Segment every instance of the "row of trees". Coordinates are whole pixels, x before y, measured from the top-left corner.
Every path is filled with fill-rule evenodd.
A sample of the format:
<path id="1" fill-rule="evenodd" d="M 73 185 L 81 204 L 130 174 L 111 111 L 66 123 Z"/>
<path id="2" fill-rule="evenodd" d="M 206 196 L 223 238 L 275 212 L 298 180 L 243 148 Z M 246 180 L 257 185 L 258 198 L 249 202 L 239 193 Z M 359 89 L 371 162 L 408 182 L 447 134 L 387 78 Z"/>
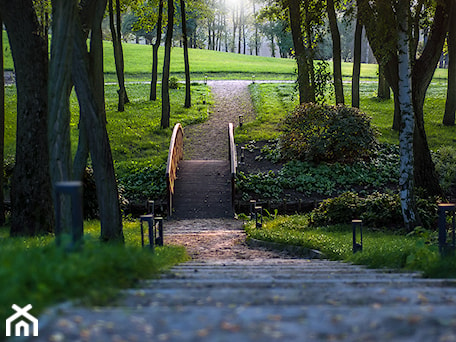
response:
<path id="1" fill-rule="evenodd" d="M 61 181 L 82 180 L 90 156 L 94 172 L 101 224 L 101 239 L 108 241 L 123 241 L 122 223 L 117 186 L 106 124 L 103 65 L 102 22 L 108 8 L 119 88 L 118 110 L 123 111 L 128 98 L 124 82 L 124 64 L 121 39 L 121 12 L 132 6 L 153 6 L 155 2 L 146 2 L 111 0 L 19 0 L 12 3 L 5 0 L 0 0 L 0 16 L 7 30 L 16 74 L 17 100 L 17 132 L 15 165 L 11 185 L 11 235 L 34 235 L 52 232 L 55 224 L 54 207 L 58 199 L 54 194 L 54 185 Z M 169 128 L 170 112 L 168 88 L 171 44 L 173 32 L 174 2 L 169 0 L 167 8 L 167 20 L 166 49 L 162 85 L 162 128 Z M 69 96 L 74 86 L 80 107 L 78 147 L 73 161 L 71 152 Z M 158 0 L 157 40 L 153 48 L 154 62 L 150 100 L 156 100 L 158 53 L 162 31 L 161 25 L 164 6 L 164 0 Z M 1 81 L 0 102 L 0 150 L 3 154 L 4 114 L 4 83 Z M 185 48 L 186 84 L 185 107 L 191 106 L 188 52 Z M 186 46 L 186 32 L 185 1 L 180 0 L 178 7 L 182 20 L 182 35 Z M 71 219 L 71 203 L 63 203 L 63 223 L 67 228 Z M 48 52 L 48 34 L 50 26 L 52 34 L 50 59 Z M 4 210 L 0 207 L 0 221 L 4 222 Z M 3 54 L 0 61 L 3 67 Z M 1 206 L 4 198 L 0 198 Z"/>
<path id="2" fill-rule="evenodd" d="M 455 106 L 453 101 L 456 96 L 456 88 L 450 86 L 455 82 L 454 62 L 456 58 L 454 51 L 455 17 L 456 4 L 455 0 L 435 1 L 376 1 L 360 0 L 346 4 L 329 0 L 325 2 L 309 0 L 279 0 L 275 2 L 289 17 L 298 69 L 298 79 L 300 102 L 315 102 L 315 79 L 313 63 L 313 41 L 325 11 L 329 19 L 333 43 L 334 84 L 337 104 L 344 104 L 344 93 L 341 74 L 340 41 L 337 22 L 335 18 L 335 6 L 355 9 L 356 21 L 354 63 L 352 86 L 352 106 L 359 106 L 360 30 L 364 27 L 375 56 L 394 95 L 396 107 L 395 119 L 400 135 L 401 165 L 401 175 L 400 182 L 404 221 L 409 230 L 420 223 L 414 205 L 413 188 L 418 187 L 423 188 L 431 195 L 442 195 L 426 138 L 423 109 L 426 93 L 443 50 L 445 39 L 449 34 L 448 47 L 450 65 L 448 78 L 449 82 L 447 102 L 443 122 L 448 125 L 454 125 Z M 426 37 L 419 51 L 420 37 L 424 33 Z"/>
<path id="3" fill-rule="evenodd" d="M 275 5 L 271 0 L 255 0 L 231 2 L 226 0 L 203 0 L 201 1 L 187 1 L 188 14 L 187 18 L 188 40 L 189 48 L 205 48 L 219 51 L 258 55 L 265 55 L 285 57 L 291 57 L 293 46 L 292 37 L 287 18 L 270 14 Z M 158 0 L 136 3 L 132 0 L 123 0 L 125 13 L 122 31 L 125 38 L 132 34 L 145 37 L 147 42 L 153 43 L 156 38 L 156 23 L 158 4 Z M 342 58 L 346 61 L 352 60 L 353 41 L 352 41 L 354 26 L 350 17 L 341 16 L 342 12 L 338 12 L 337 19 L 340 29 Z M 316 52 L 318 58 L 325 59 L 331 58 L 331 37 L 325 24 L 320 30 Z M 181 34 L 180 21 L 175 24 L 175 35 L 182 44 Z M 363 62 L 372 62 L 373 58 L 369 49 L 365 49 Z M 363 44 L 367 46 L 367 38 L 363 36 Z"/>

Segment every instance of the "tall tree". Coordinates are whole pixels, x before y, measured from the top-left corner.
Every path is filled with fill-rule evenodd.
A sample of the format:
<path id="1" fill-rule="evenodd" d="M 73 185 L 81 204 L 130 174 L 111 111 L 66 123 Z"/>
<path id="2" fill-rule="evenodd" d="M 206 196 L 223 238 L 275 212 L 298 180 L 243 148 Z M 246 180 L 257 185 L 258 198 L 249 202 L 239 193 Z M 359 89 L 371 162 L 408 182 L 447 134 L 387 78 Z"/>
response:
<path id="1" fill-rule="evenodd" d="M 49 157 L 47 137 L 47 119 L 48 105 L 47 98 L 48 62 L 47 37 L 38 34 L 40 27 L 32 0 L 20 0 L 14 1 L 0 0 L 0 10 L 7 30 L 16 73 L 17 105 L 16 162 L 12 178 L 11 203 L 12 208 L 11 225 L 11 235 L 35 235 L 49 232 L 53 230 L 54 220 L 49 169 Z"/>
<path id="2" fill-rule="evenodd" d="M 414 196 L 414 174 L 413 149 L 414 115 L 412 99 L 411 78 L 411 69 L 409 53 L 408 17 L 409 19 L 408 10 L 410 6 L 410 1 L 401 0 L 397 3 L 397 7 L 396 11 L 398 19 L 398 41 L 397 45 L 398 53 L 398 95 L 401 113 L 400 142 L 400 176 L 399 181 L 401 205 L 405 228 L 410 231 L 417 225 L 417 217 Z"/>
<path id="3" fill-rule="evenodd" d="M 430 194 L 442 195 L 442 192 L 431 156 L 424 127 L 424 103 L 426 92 L 431 81 L 441 53 L 448 26 L 448 12 L 451 0 L 436 1 L 429 35 L 421 55 L 417 58 L 416 48 L 418 44 L 409 44 L 413 48 L 410 55 L 413 59 L 411 76 L 412 82 L 412 96 L 415 119 L 414 142 L 414 171 L 415 185 L 424 189 Z M 394 44 L 398 26 L 394 11 L 390 3 L 381 1 L 358 0 L 358 8 L 362 14 L 370 44 L 378 61 L 383 61 L 385 65 L 385 75 L 395 95 L 398 96 L 398 58 Z M 409 28 L 409 40 L 417 39 L 410 35 L 417 31 Z M 412 9 L 408 8 L 408 15 L 412 17 Z M 419 2 L 414 2 L 412 6 L 420 6 Z M 421 15 L 414 10 L 415 15 Z"/>
<path id="4" fill-rule="evenodd" d="M 156 28 L 156 38 L 155 42 L 152 47 L 153 51 L 152 72 L 152 76 L 150 94 L 150 101 L 155 101 L 157 97 L 157 91 L 158 69 L 158 53 L 161 42 L 162 30 L 162 24 L 163 14 L 164 0 L 159 0 L 158 10 L 158 14 Z"/>
<path id="5" fill-rule="evenodd" d="M 186 90 L 185 101 L 184 108 L 191 108 L 191 89 L 190 72 L 190 68 L 188 50 L 187 28 L 186 17 L 186 13 L 185 0 L 180 0 L 181 9 L 182 23 L 182 28 L 183 48 L 184 54 L 185 76 L 185 80 Z"/>
<path id="6" fill-rule="evenodd" d="M 390 88 L 385 76 L 384 66 L 381 64 L 379 64 L 378 71 L 378 86 L 377 97 L 382 100 L 386 100 L 390 99 Z"/>
<path id="7" fill-rule="evenodd" d="M 298 79 L 299 99 L 300 103 L 315 102 L 315 91 L 311 81 L 311 74 L 314 70 L 310 70 L 310 66 L 309 55 L 306 47 L 304 44 L 304 38 L 302 32 L 301 7 L 299 0 L 289 0 L 288 6 L 290 23 L 293 39 L 293 41 L 298 72 Z"/>
<path id="8" fill-rule="evenodd" d="M 444 117 L 443 118 L 443 124 L 447 126 L 451 126 L 455 125 L 456 99 L 456 3 L 454 0 L 451 4 L 450 22 L 448 38 L 447 37 L 448 51 L 449 60 L 448 73 L 448 77 L 447 94 Z"/>
<path id="9" fill-rule="evenodd" d="M 352 86 L 352 107 L 359 108 L 360 104 L 360 79 L 361 57 L 362 52 L 361 48 L 362 44 L 361 43 L 363 26 L 360 21 L 359 14 L 357 15 L 354 38 L 354 52 L 353 54 L 354 58 L 353 63 Z"/>
<path id="10" fill-rule="evenodd" d="M 340 34 L 337 22 L 337 18 L 335 8 L 334 0 L 327 0 L 326 3 L 327 3 L 326 7 L 329 20 L 329 24 L 332 38 L 333 64 L 334 86 L 335 90 L 336 104 L 344 104 L 344 97 L 342 77 L 342 68 L 341 47 Z"/>
<path id="11" fill-rule="evenodd" d="M 5 91 L 4 68 L 4 62 L 3 43 L 2 46 L 2 51 L 0 51 L 0 175 L 4 175 L 4 144 L 5 122 Z M 3 191 L 0 191 L 0 225 L 4 225 L 5 221 L 5 213 L 4 198 Z M 5 177 L 0 177 L 0 189 L 3 189 L 4 184 L 3 179 Z M 0 32 L 0 42 L 3 42 L 3 28 Z M 3 27 L 3 22 L 2 17 L 0 11 L 0 27 Z"/>
<path id="12" fill-rule="evenodd" d="M 174 22 L 174 7 L 173 0 L 168 0 L 168 18 L 167 31 L 165 41 L 165 52 L 163 68 L 162 81 L 162 103 L 161 128 L 168 128 L 170 125 L 170 109 L 169 86 L 170 64 L 172 42 Z"/>
<path id="13" fill-rule="evenodd" d="M 115 17 L 116 19 L 114 21 L 114 11 L 113 0 L 109 0 L 109 20 L 113 46 L 115 64 L 116 68 L 116 73 L 118 81 L 119 86 L 118 95 L 118 111 L 123 113 L 125 103 L 128 103 L 129 101 L 127 93 L 125 86 L 124 65 L 124 60 L 122 43 L 121 24 L 121 7 L 120 0 L 116 0 L 116 4 L 115 9 L 116 13 Z"/>
<path id="14" fill-rule="evenodd" d="M 101 231 L 101 240 L 106 241 L 123 241 L 122 221 L 119 202 L 117 186 L 111 151 L 106 126 L 106 119 L 104 103 L 103 78 L 103 62 L 102 45 L 101 24 L 106 8 L 107 0 L 89 0 L 80 12 L 81 20 L 76 20 L 74 27 L 74 39 L 73 52 L 72 75 L 81 111 L 80 130 L 85 132 L 94 170 L 98 203 L 100 211 Z M 83 30 L 81 21 L 91 29 L 90 55 L 87 51 L 87 45 Z"/>
<path id="15" fill-rule="evenodd" d="M 75 16 L 76 14 L 76 1 L 58 0 L 52 0 L 52 7 L 53 11 L 52 32 L 51 57 L 49 65 L 49 78 L 48 99 L 49 103 L 48 122 L 48 130 L 49 152 L 50 160 L 49 165 L 52 184 L 54 190 L 57 182 L 72 180 L 71 142 L 70 141 L 70 123 L 71 119 L 70 106 L 70 93 L 73 85 L 71 75 L 72 52 L 74 25 Z M 65 198 L 58 198 L 54 197 L 54 205 L 60 200 L 62 211 L 61 216 L 63 229 L 68 232 L 71 221 L 71 203 Z"/>

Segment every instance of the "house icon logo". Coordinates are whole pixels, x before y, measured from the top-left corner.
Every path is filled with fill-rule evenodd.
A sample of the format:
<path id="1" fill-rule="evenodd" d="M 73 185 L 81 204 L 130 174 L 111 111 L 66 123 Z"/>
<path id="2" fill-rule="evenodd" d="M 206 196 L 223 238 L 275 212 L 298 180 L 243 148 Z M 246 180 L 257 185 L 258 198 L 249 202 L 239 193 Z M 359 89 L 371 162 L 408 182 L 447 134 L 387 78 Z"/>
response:
<path id="1" fill-rule="evenodd" d="M 11 334 L 12 326 L 14 326 L 14 336 L 24 336 L 28 337 L 30 334 L 30 326 L 32 326 L 33 336 L 38 336 L 38 320 L 32 315 L 28 312 L 32 307 L 31 303 L 22 308 L 14 304 L 13 303 L 12 308 L 17 312 L 10 316 L 6 321 L 6 336 L 10 338 Z"/>

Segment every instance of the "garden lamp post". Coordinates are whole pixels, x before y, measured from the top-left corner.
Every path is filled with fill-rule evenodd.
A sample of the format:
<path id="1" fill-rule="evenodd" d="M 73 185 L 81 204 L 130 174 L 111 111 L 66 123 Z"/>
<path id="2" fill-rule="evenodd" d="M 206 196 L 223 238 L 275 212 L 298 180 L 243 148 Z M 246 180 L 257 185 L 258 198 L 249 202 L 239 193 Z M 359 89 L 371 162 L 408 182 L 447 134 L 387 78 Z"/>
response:
<path id="1" fill-rule="evenodd" d="M 359 251 L 362 251 L 363 247 L 362 243 L 362 220 L 356 219 L 357 220 L 352 220 L 353 240 L 353 253 L 355 253 Z M 357 231 L 359 230 L 360 240 L 358 244 L 357 240 Z"/>
<path id="2" fill-rule="evenodd" d="M 438 231 L 439 251 L 442 256 L 449 254 L 454 254 L 455 248 L 455 217 L 456 205 L 453 203 L 442 203 L 438 205 Z M 447 243 L 447 216 L 451 216 L 452 237 L 450 245 Z"/>

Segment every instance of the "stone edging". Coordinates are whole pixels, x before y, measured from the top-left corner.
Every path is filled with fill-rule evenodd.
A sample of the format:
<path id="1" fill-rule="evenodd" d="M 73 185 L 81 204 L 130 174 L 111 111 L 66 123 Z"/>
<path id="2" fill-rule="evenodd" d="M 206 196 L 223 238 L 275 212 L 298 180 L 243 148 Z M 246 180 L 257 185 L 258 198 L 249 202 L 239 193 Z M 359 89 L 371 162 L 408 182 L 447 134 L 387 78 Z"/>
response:
<path id="1" fill-rule="evenodd" d="M 326 256 L 321 252 L 317 250 L 307 248 L 300 246 L 295 245 L 291 245 L 255 239 L 251 238 L 247 238 L 246 241 L 247 245 L 251 247 L 260 247 L 265 248 L 276 251 L 285 252 L 291 255 L 297 256 L 305 258 L 316 259 L 326 259 Z"/>

